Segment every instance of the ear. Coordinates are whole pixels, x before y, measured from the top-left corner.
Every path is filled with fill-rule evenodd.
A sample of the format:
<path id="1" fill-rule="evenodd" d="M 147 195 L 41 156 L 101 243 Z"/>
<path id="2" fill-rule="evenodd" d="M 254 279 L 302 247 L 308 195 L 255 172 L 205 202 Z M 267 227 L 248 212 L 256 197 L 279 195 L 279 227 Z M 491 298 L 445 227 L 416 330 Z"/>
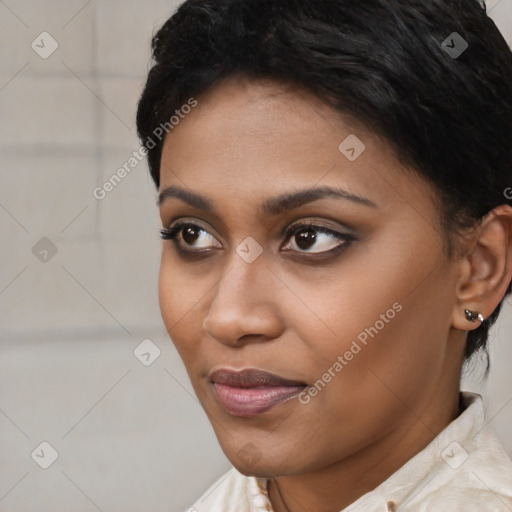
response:
<path id="1" fill-rule="evenodd" d="M 480 320 L 472 321 L 468 320 L 465 315 L 466 308 L 477 313 L 481 313 L 485 319 L 489 317 L 503 298 L 512 278 L 512 207 L 508 205 L 500 205 L 485 216 L 470 241 L 469 249 L 461 260 L 460 274 L 457 281 L 455 309 L 452 314 L 452 324 L 455 328 L 466 331 L 475 329 L 481 325 Z"/>

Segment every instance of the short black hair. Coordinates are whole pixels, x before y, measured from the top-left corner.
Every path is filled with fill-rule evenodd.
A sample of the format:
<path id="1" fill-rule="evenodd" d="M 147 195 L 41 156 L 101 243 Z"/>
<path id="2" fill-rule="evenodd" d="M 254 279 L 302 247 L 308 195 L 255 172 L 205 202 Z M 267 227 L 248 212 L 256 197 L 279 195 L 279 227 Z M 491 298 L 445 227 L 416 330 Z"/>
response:
<path id="1" fill-rule="evenodd" d="M 155 129 L 166 125 L 177 109 L 224 79 L 238 76 L 251 79 L 268 79 L 308 90 L 340 113 L 356 118 L 388 141 L 402 163 L 410 166 L 433 185 L 439 199 L 441 224 L 445 234 L 477 224 L 492 208 L 512 202 L 512 163 L 512 52 L 482 3 L 475 0 L 186 0 L 152 38 L 153 61 L 137 111 L 138 136 L 148 148 L 148 160 L 152 179 L 159 186 L 163 137 L 154 142 Z M 499 315 L 503 300 L 482 325 L 468 333 L 465 354 L 466 361 L 478 350 L 486 350 L 489 329 Z"/>

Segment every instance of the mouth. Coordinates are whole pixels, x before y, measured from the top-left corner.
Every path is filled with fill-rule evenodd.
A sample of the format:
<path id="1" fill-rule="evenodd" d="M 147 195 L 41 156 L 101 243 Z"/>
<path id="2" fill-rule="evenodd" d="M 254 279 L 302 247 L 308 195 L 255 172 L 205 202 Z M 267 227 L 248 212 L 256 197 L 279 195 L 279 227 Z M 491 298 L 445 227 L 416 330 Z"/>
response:
<path id="1" fill-rule="evenodd" d="M 216 396 L 226 411 L 235 416 L 252 417 L 262 414 L 298 395 L 308 385 L 303 382 L 288 379 L 262 370 L 249 368 L 239 371 L 224 369 L 217 370 L 211 374 L 210 379 Z"/>

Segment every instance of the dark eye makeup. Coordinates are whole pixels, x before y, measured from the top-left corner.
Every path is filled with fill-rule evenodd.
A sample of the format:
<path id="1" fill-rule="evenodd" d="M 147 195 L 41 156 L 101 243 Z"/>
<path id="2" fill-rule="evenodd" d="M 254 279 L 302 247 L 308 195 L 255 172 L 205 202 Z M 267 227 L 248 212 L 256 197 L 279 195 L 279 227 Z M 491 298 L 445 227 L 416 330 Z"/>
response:
<path id="1" fill-rule="evenodd" d="M 355 239 L 353 235 L 336 231 L 311 221 L 296 224 L 284 230 L 285 242 L 280 248 L 285 252 L 290 252 L 309 259 L 331 257 L 348 248 Z M 166 241 L 172 241 L 177 251 L 183 256 L 197 256 L 210 254 L 223 246 L 202 226 L 191 221 L 177 221 L 173 226 L 160 230 L 160 238 Z M 193 244 L 206 238 L 211 238 L 214 243 L 206 247 L 193 249 Z M 329 245 L 330 249 L 318 251 L 312 250 L 319 247 Z M 295 245 L 298 249 L 289 249 L 291 243 Z"/>

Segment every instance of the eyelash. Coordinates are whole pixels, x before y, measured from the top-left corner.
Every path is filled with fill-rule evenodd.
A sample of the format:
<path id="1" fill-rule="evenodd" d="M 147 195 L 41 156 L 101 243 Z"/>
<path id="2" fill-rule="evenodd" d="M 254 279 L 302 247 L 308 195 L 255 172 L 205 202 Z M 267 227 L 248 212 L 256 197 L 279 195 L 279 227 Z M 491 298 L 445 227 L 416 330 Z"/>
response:
<path id="1" fill-rule="evenodd" d="M 325 255 L 333 256 L 348 247 L 355 239 L 352 235 L 343 234 L 323 226 L 318 225 L 311 222 L 306 222 L 301 224 L 290 227 L 283 233 L 286 241 L 298 233 L 302 231 L 312 230 L 316 232 L 329 235 L 341 241 L 341 242 L 332 249 L 315 253 L 311 253 L 292 250 L 285 252 L 293 252 L 302 255 L 308 255 L 309 259 L 326 257 Z M 184 255 L 195 256 L 205 255 L 205 253 L 211 253 L 211 249 L 191 250 L 187 250 L 180 246 L 177 236 L 186 227 L 192 227 L 207 233 L 209 232 L 201 226 L 189 221 L 182 221 L 169 228 L 160 229 L 160 238 L 163 240 L 169 240 L 173 242 L 177 250 Z"/>

